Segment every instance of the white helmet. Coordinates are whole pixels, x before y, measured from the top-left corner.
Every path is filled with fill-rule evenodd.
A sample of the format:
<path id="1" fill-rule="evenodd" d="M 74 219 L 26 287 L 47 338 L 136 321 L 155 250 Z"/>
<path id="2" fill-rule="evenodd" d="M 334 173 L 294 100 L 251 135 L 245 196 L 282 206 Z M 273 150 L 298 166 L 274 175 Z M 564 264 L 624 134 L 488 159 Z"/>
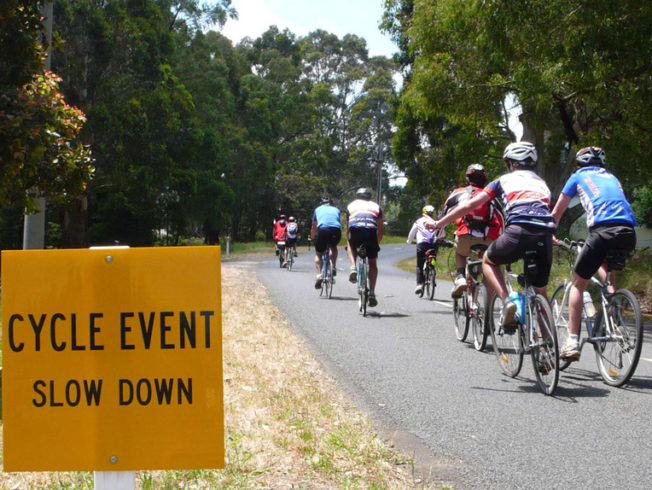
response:
<path id="1" fill-rule="evenodd" d="M 423 214 L 425 214 L 431 216 L 432 216 L 435 211 L 435 208 L 431 205 L 425 205 L 422 209 Z"/>
<path id="2" fill-rule="evenodd" d="M 523 141 L 509 144 L 505 149 L 503 155 L 503 160 L 509 163 L 508 160 L 513 162 L 522 167 L 532 167 L 536 166 L 537 160 L 537 152 L 535 146 L 531 143 Z"/>

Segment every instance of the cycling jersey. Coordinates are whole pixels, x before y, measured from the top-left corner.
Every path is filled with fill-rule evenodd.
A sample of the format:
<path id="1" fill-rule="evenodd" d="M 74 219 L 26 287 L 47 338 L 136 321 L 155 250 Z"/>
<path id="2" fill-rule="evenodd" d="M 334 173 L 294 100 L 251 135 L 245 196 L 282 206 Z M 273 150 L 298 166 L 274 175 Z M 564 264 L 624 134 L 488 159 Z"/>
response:
<path id="1" fill-rule="evenodd" d="M 317 228 L 341 228 L 340 217 L 340 212 L 338 208 L 328 204 L 324 204 L 315 209 L 312 220 L 317 222 Z"/>
<path id="2" fill-rule="evenodd" d="M 377 221 L 382 218 L 383 215 L 379 205 L 372 201 L 357 199 L 350 203 L 347 208 L 347 219 L 349 224 L 347 228 L 351 229 L 356 228 L 377 229 L 378 227 Z"/>
<path id="3" fill-rule="evenodd" d="M 506 216 L 506 226 L 513 224 L 524 224 L 554 230 L 555 222 L 550 210 L 551 193 L 544 180 L 535 173 L 529 170 L 516 170 L 502 176 L 488 184 L 484 189 L 492 198 L 500 200 L 503 204 L 503 208 Z"/>
<path id="4" fill-rule="evenodd" d="M 561 192 L 571 198 L 578 194 L 581 203 L 586 212 L 586 221 L 589 228 L 600 225 L 609 224 L 624 224 L 636 227 L 636 221 L 630 205 L 625 196 L 619 181 L 615 176 L 603 168 L 595 166 L 579 168 L 569 179 Z"/>
<path id="5" fill-rule="evenodd" d="M 280 220 L 275 223 L 273 235 L 273 239 L 276 243 L 276 241 L 281 241 L 285 240 L 286 236 L 286 234 L 287 222 L 285 221 L 281 222 Z"/>
<path id="6" fill-rule="evenodd" d="M 435 240 L 437 232 L 426 229 L 425 224 L 428 223 L 432 223 L 432 219 L 426 216 L 422 216 L 414 222 L 407 239 L 407 243 L 411 243 L 414 239 L 416 237 L 417 244 L 426 243 L 433 244 Z"/>
<path id="7" fill-rule="evenodd" d="M 504 227 L 504 219 L 500 210 L 495 206 L 488 205 L 488 211 L 490 215 L 488 220 L 490 224 L 482 230 L 470 229 L 465 215 L 460 217 L 455 220 L 455 225 L 458 227 L 454 235 L 459 236 L 470 235 L 481 238 L 488 238 L 493 240 L 497 238 L 502 234 Z M 444 216 L 452 209 L 471 197 L 475 192 L 482 191 L 482 188 L 477 186 L 467 186 L 456 188 L 445 201 L 440 217 Z"/>

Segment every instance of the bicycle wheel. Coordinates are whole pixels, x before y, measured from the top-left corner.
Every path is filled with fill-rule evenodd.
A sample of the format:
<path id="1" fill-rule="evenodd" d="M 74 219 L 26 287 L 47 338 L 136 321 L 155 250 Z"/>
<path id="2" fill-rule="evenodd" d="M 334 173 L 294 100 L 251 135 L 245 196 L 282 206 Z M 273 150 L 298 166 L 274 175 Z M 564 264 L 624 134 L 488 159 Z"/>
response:
<path id="1" fill-rule="evenodd" d="M 327 265 L 326 266 L 326 296 L 330 299 L 332 295 L 333 286 L 334 284 L 333 273 L 333 269 L 332 262 L 328 261 Z"/>
<path id="2" fill-rule="evenodd" d="M 362 312 L 363 316 L 366 316 L 367 308 L 368 293 L 367 280 L 367 269 L 365 261 L 360 260 L 358 268 L 358 275 L 359 311 Z"/>
<path id="3" fill-rule="evenodd" d="M 561 284 L 555 289 L 550 302 L 553 318 L 557 336 L 558 345 L 563 346 L 569 335 L 569 299 L 567 295 L 565 303 L 564 301 L 564 296 L 567 284 Z M 562 371 L 566 369 L 571 363 L 570 361 L 563 359 L 559 359 L 559 369 Z"/>
<path id="4" fill-rule="evenodd" d="M 462 296 L 454 299 L 453 311 L 454 315 L 455 329 L 457 339 L 462 342 L 466 339 L 468 332 L 469 325 L 468 304 L 466 292 Z"/>
<path id="5" fill-rule="evenodd" d="M 429 280 L 427 280 L 426 284 L 429 284 L 429 294 L 428 296 L 430 300 L 434 299 L 436 284 L 436 270 L 434 266 L 431 265 L 429 266 L 430 274 Z"/>
<path id="6" fill-rule="evenodd" d="M 477 351 L 483 351 L 486 345 L 488 334 L 488 328 L 486 324 L 487 296 L 487 291 L 485 285 L 482 283 L 478 283 L 474 293 L 474 305 L 472 319 L 471 317 L 474 346 Z"/>
<path id="7" fill-rule="evenodd" d="M 281 268 L 283 267 L 284 257 L 284 247 L 280 247 L 279 250 L 280 250 L 279 257 L 279 267 Z"/>
<path id="8" fill-rule="evenodd" d="M 419 297 L 423 297 L 425 292 L 426 296 L 430 295 L 429 294 L 429 290 L 430 286 L 429 281 L 430 274 L 431 274 L 430 268 L 427 264 L 425 265 L 424 266 L 424 284 L 422 289 L 419 295 Z"/>
<path id="9" fill-rule="evenodd" d="M 549 303 L 542 295 L 536 295 L 532 303 L 532 316 L 528 315 L 528 322 L 530 322 L 535 343 L 530 351 L 537 383 L 544 394 L 549 395 L 553 394 L 557 386 L 559 378 L 559 350 L 556 331 L 552 313 Z"/>
<path id="10" fill-rule="evenodd" d="M 607 337 L 606 341 L 595 341 L 594 346 L 599 371 L 605 383 L 611 386 L 619 387 L 627 383 L 635 371 L 640 357 L 643 341 L 643 319 L 638 300 L 628 289 L 618 289 L 609 299 L 606 312 L 608 318 L 605 318 L 605 311 L 601 310 L 597 313 L 595 323 L 595 337 Z"/>
<path id="11" fill-rule="evenodd" d="M 292 270 L 293 260 L 293 253 L 291 248 L 288 252 L 288 256 L 287 263 L 286 267 L 288 271 L 290 271 Z"/>
<path id="12" fill-rule="evenodd" d="M 522 341 L 520 331 L 520 327 L 516 328 L 512 327 L 507 329 L 501 326 L 500 320 L 500 316 L 502 308 L 502 301 L 500 297 L 496 295 L 491 302 L 487 313 L 489 322 L 494 352 L 503 373 L 511 377 L 516 377 L 519 373 L 521 369 L 523 360 L 523 354 Z"/>

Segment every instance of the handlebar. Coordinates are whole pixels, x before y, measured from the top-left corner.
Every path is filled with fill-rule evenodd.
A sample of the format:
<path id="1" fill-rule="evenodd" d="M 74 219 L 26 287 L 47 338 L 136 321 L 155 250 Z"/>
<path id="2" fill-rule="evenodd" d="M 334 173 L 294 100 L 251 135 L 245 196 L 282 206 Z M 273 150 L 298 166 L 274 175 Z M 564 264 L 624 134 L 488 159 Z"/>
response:
<path id="1" fill-rule="evenodd" d="M 565 238 L 564 240 L 560 241 L 558 241 L 555 245 L 559 246 L 564 249 L 569 251 L 573 251 L 577 249 L 579 249 L 583 247 L 585 242 L 584 240 L 577 240 L 579 241 L 572 240 Z"/>

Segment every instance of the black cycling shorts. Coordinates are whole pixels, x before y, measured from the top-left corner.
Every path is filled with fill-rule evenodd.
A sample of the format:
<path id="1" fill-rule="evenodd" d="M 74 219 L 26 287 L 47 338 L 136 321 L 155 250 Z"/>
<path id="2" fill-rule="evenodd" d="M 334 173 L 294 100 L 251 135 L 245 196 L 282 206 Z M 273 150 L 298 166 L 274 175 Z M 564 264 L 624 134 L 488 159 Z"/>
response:
<path id="1" fill-rule="evenodd" d="M 286 246 L 288 247 L 292 247 L 296 244 L 297 240 L 297 237 L 293 238 L 286 237 Z"/>
<path id="2" fill-rule="evenodd" d="M 349 244 L 355 251 L 360 245 L 365 244 L 367 252 L 367 257 L 370 259 L 376 259 L 380 250 L 378 242 L 377 229 L 357 227 L 349 229 Z"/>
<path id="3" fill-rule="evenodd" d="M 552 231 L 541 227 L 517 224 L 511 224 L 506 227 L 504 233 L 491 244 L 486 252 L 487 259 L 493 264 L 500 265 L 513 263 L 525 257 L 525 252 L 529 250 L 535 250 L 534 261 L 536 265 L 536 274 L 528 278 L 534 287 L 545 287 L 548 282 L 552 264 Z"/>
<path id="4" fill-rule="evenodd" d="M 323 253 L 327 247 L 336 247 L 339 243 L 341 239 L 341 228 L 333 227 L 326 227 L 322 228 L 318 228 L 315 243 L 315 250 L 319 253 Z"/>
<path id="5" fill-rule="evenodd" d="M 633 251 L 636 245 L 636 233 L 633 227 L 625 225 L 609 225 L 605 226 L 597 226 L 592 228 L 577 259 L 574 270 L 581 277 L 585 279 L 590 279 L 598 270 L 605 259 L 609 250 L 620 250 L 626 253 Z"/>

